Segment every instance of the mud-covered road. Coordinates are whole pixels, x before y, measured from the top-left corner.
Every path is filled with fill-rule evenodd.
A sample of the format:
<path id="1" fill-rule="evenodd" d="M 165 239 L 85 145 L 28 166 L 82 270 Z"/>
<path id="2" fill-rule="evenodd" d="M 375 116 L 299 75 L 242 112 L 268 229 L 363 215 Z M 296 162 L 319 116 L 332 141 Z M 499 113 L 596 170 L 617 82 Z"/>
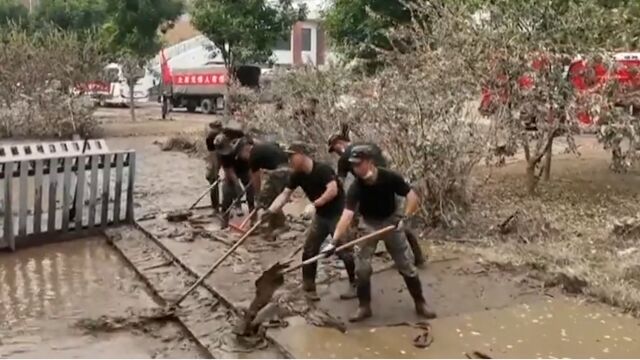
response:
<path id="1" fill-rule="evenodd" d="M 430 256 L 429 266 L 420 270 L 427 298 L 440 316 L 431 323 L 429 348 L 414 347 L 414 338 L 426 332 L 418 324 L 408 292 L 384 251 L 374 258 L 373 299 L 374 317 L 358 325 L 349 324 L 345 319 L 356 308 L 356 300 L 342 301 L 337 294 L 347 285 L 341 263 L 332 258 L 321 261 L 318 277 L 320 303 L 307 303 L 300 294 L 300 273 L 288 274 L 284 285 L 276 294 L 274 315 L 284 327 L 267 329 L 265 338 L 238 339 L 230 332 L 241 310 L 252 300 L 255 279 L 274 261 L 301 256 L 296 251 L 302 243 L 309 223 L 300 216 L 306 202 L 299 197 L 285 208 L 289 216 L 289 229 L 270 242 L 255 235 L 236 251 L 184 303 L 174 315 L 162 311 L 240 237 L 238 233 L 221 231 L 218 219 L 207 209 L 196 210 L 185 222 L 168 222 L 164 216 L 170 211 L 186 209 L 207 186 L 203 161 L 177 152 L 163 152 L 156 143 L 175 133 L 201 131 L 211 116 L 175 113 L 172 120 L 160 120 L 154 105 L 138 109 L 139 119 L 135 124 L 127 120 L 127 109 L 104 109 L 99 113 L 110 149 L 134 149 L 137 153 L 135 212 L 141 228 L 129 226 L 107 231 L 108 245 L 104 238 L 86 239 L 23 250 L 13 254 L 0 254 L 0 357 L 243 357 L 329 357 L 414 358 L 437 357 L 463 357 L 476 351 L 494 357 L 640 357 L 637 321 L 607 306 L 587 303 L 583 297 L 570 297 L 520 269 L 499 269 L 464 251 L 455 251 L 424 239 L 422 245 Z"/>

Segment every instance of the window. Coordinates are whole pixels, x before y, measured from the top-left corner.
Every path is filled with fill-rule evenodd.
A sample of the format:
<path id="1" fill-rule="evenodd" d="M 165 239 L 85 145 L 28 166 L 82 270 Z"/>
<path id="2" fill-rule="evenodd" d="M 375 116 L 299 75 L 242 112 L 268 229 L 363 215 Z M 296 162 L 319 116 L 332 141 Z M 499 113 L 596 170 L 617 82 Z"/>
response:
<path id="1" fill-rule="evenodd" d="M 311 42 L 312 44 L 311 37 L 311 32 L 312 32 L 310 28 L 303 28 L 302 31 L 302 51 L 311 51 Z"/>
<path id="2" fill-rule="evenodd" d="M 290 34 L 289 34 L 284 37 L 283 38 L 278 40 L 275 46 L 274 50 L 290 51 L 291 49 L 291 38 Z"/>

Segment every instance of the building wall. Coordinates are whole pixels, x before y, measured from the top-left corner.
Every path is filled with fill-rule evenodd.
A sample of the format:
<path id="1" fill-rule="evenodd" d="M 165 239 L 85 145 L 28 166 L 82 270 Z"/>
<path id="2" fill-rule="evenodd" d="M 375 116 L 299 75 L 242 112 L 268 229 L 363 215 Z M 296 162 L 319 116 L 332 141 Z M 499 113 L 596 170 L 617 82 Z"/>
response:
<path id="1" fill-rule="evenodd" d="M 327 57 L 326 50 L 326 38 L 319 21 L 312 20 L 295 23 L 291 33 L 289 50 L 273 50 L 274 63 L 280 66 L 292 66 L 306 64 L 323 65 Z M 164 51 L 169 60 L 170 66 L 179 68 L 199 66 L 209 61 L 221 61 L 221 57 L 210 58 L 210 52 L 206 48 L 207 40 L 203 41 L 202 35 L 190 26 L 188 16 L 184 16 L 176 23 L 175 27 L 167 32 L 164 36 L 164 41 L 168 46 Z M 306 31 L 310 32 L 309 48 L 303 49 L 304 42 L 303 36 Z M 159 59 L 155 59 L 153 66 L 159 66 Z"/>

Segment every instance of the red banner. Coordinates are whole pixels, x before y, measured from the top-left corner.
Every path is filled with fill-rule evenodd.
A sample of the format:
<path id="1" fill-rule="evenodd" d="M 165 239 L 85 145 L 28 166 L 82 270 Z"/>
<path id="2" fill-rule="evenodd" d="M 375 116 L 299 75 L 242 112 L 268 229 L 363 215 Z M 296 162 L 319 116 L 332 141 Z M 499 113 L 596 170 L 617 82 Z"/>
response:
<path id="1" fill-rule="evenodd" d="M 225 84 L 227 79 L 225 74 L 180 74 L 176 75 L 172 75 L 173 84 L 178 85 L 220 85 Z"/>

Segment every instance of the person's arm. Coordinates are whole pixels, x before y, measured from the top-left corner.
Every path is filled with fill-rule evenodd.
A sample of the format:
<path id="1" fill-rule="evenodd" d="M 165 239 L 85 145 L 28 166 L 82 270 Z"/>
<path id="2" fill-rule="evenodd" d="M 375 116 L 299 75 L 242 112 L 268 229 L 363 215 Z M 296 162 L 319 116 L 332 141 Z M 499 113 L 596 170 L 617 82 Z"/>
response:
<path id="1" fill-rule="evenodd" d="M 261 170 L 256 170 L 258 171 L 252 171 L 251 174 L 251 183 L 254 190 L 254 193 L 258 194 L 260 192 L 261 186 L 261 174 L 262 174 Z"/>
<path id="2" fill-rule="evenodd" d="M 407 194 L 406 198 L 405 205 L 404 213 L 405 217 L 409 217 L 415 214 L 418 210 L 418 209 L 420 202 L 419 196 L 417 194 L 412 188 Z"/>
<path id="3" fill-rule="evenodd" d="M 399 174 L 393 173 L 393 180 L 392 182 L 395 193 L 400 196 L 405 197 L 406 201 L 405 202 L 404 216 L 407 217 L 414 215 L 418 209 L 420 200 L 417 194 L 411 187 L 409 183 L 403 178 Z"/>
<path id="4" fill-rule="evenodd" d="M 344 237 L 348 232 L 350 228 L 354 215 L 354 210 L 344 209 L 338 222 L 331 241 L 332 245 L 337 246 L 342 241 Z"/>
<path id="5" fill-rule="evenodd" d="M 317 199 L 312 203 L 316 208 L 321 207 L 333 200 L 339 193 L 338 184 L 335 179 L 327 184 L 325 192 Z"/>
<path id="6" fill-rule="evenodd" d="M 225 178 L 226 179 L 230 181 L 237 181 L 237 176 L 233 167 L 223 167 L 223 170 Z"/>
<path id="7" fill-rule="evenodd" d="M 282 208 L 289 200 L 293 191 L 292 189 L 286 188 L 276 197 L 276 198 L 267 210 L 271 213 L 279 212 Z"/>
<path id="8" fill-rule="evenodd" d="M 334 245 L 338 244 L 342 241 L 344 237 L 348 232 L 354 217 L 354 213 L 358 205 L 359 201 L 359 188 L 357 184 L 353 184 L 349 189 L 346 196 L 346 202 L 345 207 L 337 224 L 331 242 Z"/>

